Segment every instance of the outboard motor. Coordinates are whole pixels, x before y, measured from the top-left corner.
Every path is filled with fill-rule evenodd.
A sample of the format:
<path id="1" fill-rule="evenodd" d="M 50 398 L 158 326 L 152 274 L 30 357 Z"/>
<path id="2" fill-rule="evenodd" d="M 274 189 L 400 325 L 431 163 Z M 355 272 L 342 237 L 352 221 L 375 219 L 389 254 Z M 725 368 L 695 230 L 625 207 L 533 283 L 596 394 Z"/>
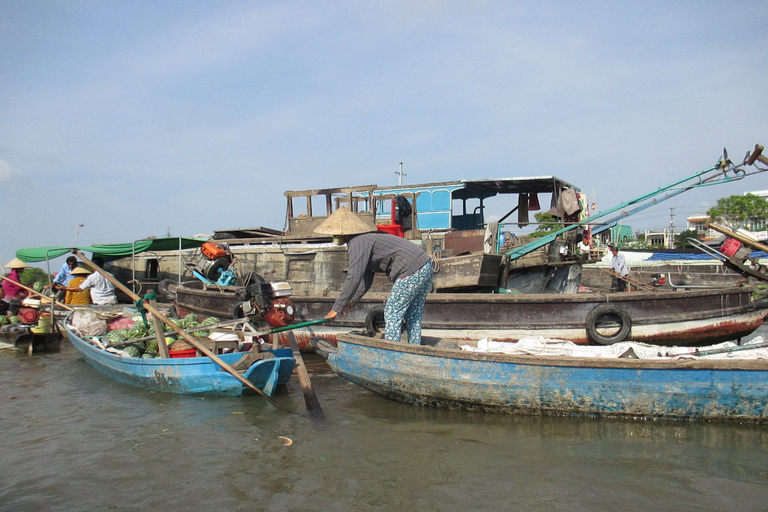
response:
<path id="1" fill-rule="evenodd" d="M 292 288 L 288 282 L 276 282 L 272 283 L 258 282 L 235 291 L 235 297 L 238 302 L 233 311 L 233 318 L 247 318 L 252 322 L 263 320 L 272 327 L 282 327 L 291 324 L 295 318 L 296 310 L 294 305 L 288 297 L 292 294 Z"/>

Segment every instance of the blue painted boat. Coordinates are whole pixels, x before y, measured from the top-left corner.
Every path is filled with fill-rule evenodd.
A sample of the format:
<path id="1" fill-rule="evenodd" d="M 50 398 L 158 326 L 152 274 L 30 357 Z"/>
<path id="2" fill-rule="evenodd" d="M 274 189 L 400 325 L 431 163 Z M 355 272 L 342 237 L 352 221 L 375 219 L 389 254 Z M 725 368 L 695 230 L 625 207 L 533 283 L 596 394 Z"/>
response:
<path id="1" fill-rule="evenodd" d="M 695 420 L 741 420 L 762 422 L 768 418 L 768 359 L 680 359 L 670 358 L 648 359 L 516 355 L 462 351 L 458 345 L 474 343 L 443 339 L 424 339 L 421 346 L 391 342 L 350 333 L 337 336 L 337 348 L 327 345 L 318 348 L 325 351 L 330 365 L 339 376 L 386 397 L 408 403 L 428 406 L 481 411 L 550 415 L 617 416 L 637 418 L 665 418 Z"/>
<path id="2" fill-rule="evenodd" d="M 109 352 L 79 336 L 64 322 L 63 325 L 66 335 L 85 361 L 101 372 L 121 382 L 155 391 L 183 394 L 204 394 L 226 396 L 238 396 L 246 392 L 254 392 L 208 357 L 164 358 L 150 359 L 131 357 Z M 242 373 L 243 377 L 248 380 L 268 396 L 272 396 L 276 388 L 288 383 L 296 363 L 288 348 L 265 351 L 272 353 L 273 357 L 258 360 Z M 222 360 L 231 366 L 235 365 L 248 352 L 234 352 L 218 355 Z"/>

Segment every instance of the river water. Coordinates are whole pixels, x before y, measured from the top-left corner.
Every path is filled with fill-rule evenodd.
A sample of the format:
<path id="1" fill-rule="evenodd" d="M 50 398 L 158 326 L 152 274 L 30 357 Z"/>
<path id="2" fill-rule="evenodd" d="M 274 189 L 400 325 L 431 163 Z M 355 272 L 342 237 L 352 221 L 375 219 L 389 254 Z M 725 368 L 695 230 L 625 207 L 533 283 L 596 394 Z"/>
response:
<path id="1" fill-rule="evenodd" d="M 768 425 L 732 424 L 513 416 L 429 409 L 390 401 L 333 376 L 322 361 L 308 356 L 308 368 L 327 420 L 311 419 L 304 411 L 304 400 L 296 378 L 274 400 L 293 413 L 285 413 L 256 396 L 230 398 L 182 396 L 154 393 L 119 383 L 94 370 L 65 342 L 60 353 L 31 356 L 12 350 L 0 350 L 0 511 L 314 511 L 485 511 L 679 511 L 768 510 Z M 293 441 L 288 447 L 281 436 Z"/>

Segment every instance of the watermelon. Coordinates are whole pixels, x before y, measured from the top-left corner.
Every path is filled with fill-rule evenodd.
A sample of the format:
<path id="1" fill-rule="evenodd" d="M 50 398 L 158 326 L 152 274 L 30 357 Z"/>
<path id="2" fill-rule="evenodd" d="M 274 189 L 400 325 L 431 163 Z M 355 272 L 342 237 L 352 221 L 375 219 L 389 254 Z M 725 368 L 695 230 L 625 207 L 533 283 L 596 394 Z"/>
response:
<path id="1" fill-rule="evenodd" d="M 214 325 L 219 322 L 219 318 L 211 316 L 213 317 L 208 317 L 201 322 L 200 323 L 201 326 L 206 325 Z"/>
<path id="2" fill-rule="evenodd" d="M 21 323 L 20 319 L 16 316 L 10 316 L 8 319 L 9 323 L 14 324 L 19 324 Z"/>
<path id="3" fill-rule="evenodd" d="M 158 343 L 156 339 L 151 339 L 146 341 L 146 351 L 154 350 L 156 352 L 158 349 Z"/>
<path id="4" fill-rule="evenodd" d="M 141 359 L 142 358 L 146 359 L 155 358 L 155 356 L 149 353 L 145 353 L 141 355 Z"/>
<path id="5" fill-rule="evenodd" d="M 137 346 L 132 345 L 128 345 L 124 347 L 123 348 L 123 349 L 129 356 L 134 357 L 140 357 L 141 353 Z"/>
<path id="6" fill-rule="evenodd" d="M 119 330 L 114 330 L 107 333 L 107 338 L 111 345 L 117 343 L 124 341 L 127 337 L 129 330 L 127 329 L 117 329 Z"/>
<path id="7" fill-rule="evenodd" d="M 209 330 L 199 330 L 201 331 L 196 331 L 192 334 L 196 337 L 206 338 L 210 336 L 211 331 Z"/>

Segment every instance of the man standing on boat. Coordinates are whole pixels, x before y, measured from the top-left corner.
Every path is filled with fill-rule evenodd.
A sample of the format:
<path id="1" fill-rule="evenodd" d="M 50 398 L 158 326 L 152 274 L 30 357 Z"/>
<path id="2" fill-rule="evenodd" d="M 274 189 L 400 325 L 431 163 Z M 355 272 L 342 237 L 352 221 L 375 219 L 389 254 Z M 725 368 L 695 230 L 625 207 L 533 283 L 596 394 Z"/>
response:
<path id="1" fill-rule="evenodd" d="M 69 256 L 64 263 L 50 285 L 46 285 L 45 288 L 55 287 L 58 285 L 65 287 L 69 285 L 73 277 L 72 271 L 76 268 L 78 262 L 76 256 Z M 64 297 L 56 297 L 59 300 Z"/>
<path id="2" fill-rule="evenodd" d="M 373 223 L 354 214 L 345 207 L 340 207 L 314 230 L 317 234 L 334 235 L 334 239 L 339 245 L 348 244 L 348 273 L 339 296 L 326 318 L 333 319 L 340 313 L 344 313 L 352 303 L 358 300 L 369 290 L 376 272 L 384 272 L 394 284 L 385 305 L 385 339 L 400 342 L 402 324 L 405 320 L 409 344 L 421 344 L 421 323 L 426 297 L 432 286 L 433 268 L 429 257 L 424 250 L 409 241 L 391 234 L 380 232 Z"/>
<path id="3" fill-rule="evenodd" d="M 627 281 L 621 277 L 626 277 L 630 274 L 623 254 L 619 254 L 618 247 L 613 244 L 609 244 L 608 247 L 612 254 L 612 256 L 609 269 L 617 275 L 612 276 L 612 282 L 611 291 L 616 291 L 621 292 L 626 291 Z"/>
<path id="4" fill-rule="evenodd" d="M 57 289 L 69 292 L 81 292 L 90 289 L 91 302 L 95 305 L 104 305 L 117 304 L 117 299 L 114 285 L 108 279 L 98 272 L 92 272 L 80 285 L 73 287 L 57 287 Z M 98 257 L 94 257 L 92 261 L 100 267 L 103 267 L 103 260 Z"/>

